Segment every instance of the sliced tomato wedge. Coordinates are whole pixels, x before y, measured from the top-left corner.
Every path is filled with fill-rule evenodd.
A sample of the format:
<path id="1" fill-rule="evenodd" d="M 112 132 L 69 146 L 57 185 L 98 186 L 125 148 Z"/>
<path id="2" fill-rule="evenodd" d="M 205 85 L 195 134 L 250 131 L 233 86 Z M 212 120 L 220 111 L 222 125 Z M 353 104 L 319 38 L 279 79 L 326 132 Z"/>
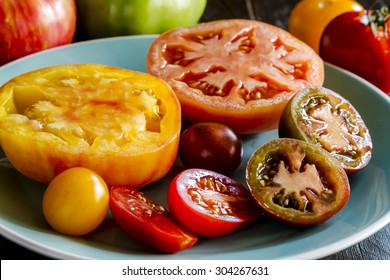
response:
<path id="1" fill-rule="evenodd" d="M 251 156 L 247 164 L 246 170 L 247 186 L 260 207 L 266 214 L 279 221 L 293 226 L 304 227 L 315 225 L 326 221 L 338 213 L 346 204 L 350 195 L 350 187 L 347 175 L 341 165 L 327 152 L 319 146 L 300 140 L 285 138 L 280 138 L 269 141 L 258 148 Z"/>
<path id="2" fill-rule="evenodd" d="M 235 231 L 253 222 L 261 216 L 261 212 L 254 201 L 249 192 L 242 184 L 224 175 L 209 170 L 193 168 L 185 170 L 178 174 L 172 181 L 169 187 L 167 200 L 169 208 L 175 218 L 184 226 L 192 232 L 207 237 L 214 237 L 226 235 Z"/>
<path id="3" fill-rule="evenodd" d="M 128 234 L 133 238 L 156 249 L 165 253 L 175 253 L 192 247 L 198 240 L 197 236 L 180 226 L 172 220 L 168 211 L 163 206 L 156 203 L 141 192 L 126 186 L 113 186 L 110 190 L 110 199 L 109 203 L 111 212 L 118 225 Z"/>
<path id="4" fill-rule="evenodd" d="M 178 95 L 182 108 L 182 117 L 191 122 L 220 122 L 230 127 L 238 133 L 252 133 L 276 128 L 282 110 L 286 103 L 298 90 L 310 85 L 322 85 L 324 80 L 324 67 L 322 59 L 308 46 L 289 33 L 277 27 L 262 22 L 240 19 L 209 22 L 173 30 L 165 33 L 156 38 L 150 47 L 147 58 L 147 69 L 149 73 L 167 81 Z"/>

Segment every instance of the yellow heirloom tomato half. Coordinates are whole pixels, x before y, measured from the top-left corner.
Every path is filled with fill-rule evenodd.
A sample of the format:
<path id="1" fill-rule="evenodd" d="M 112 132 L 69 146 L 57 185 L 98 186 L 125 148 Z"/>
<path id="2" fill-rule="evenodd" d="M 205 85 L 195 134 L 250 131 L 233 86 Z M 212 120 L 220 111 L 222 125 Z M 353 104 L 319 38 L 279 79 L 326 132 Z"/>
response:
<path id="1" fill-rule="evenodd" d="M 144 73 L 97 64 L 68 64 L 48 67 L 25 73 L 10 80 L 0 88 L 0 141 L 2 149 L 13 166 L 24 175 L 42 183 L 48 183 L 58 174 L 71 167 L 86 167 L 98 173 L 106 182 L 108 186 L 122 184 L 129 185 L 134 188 L 140 188 L 163 177 L 170 169 L 176 157 L 181 125 L 181 116 L 180 105 L 173 91 L 163 80 Z"/>

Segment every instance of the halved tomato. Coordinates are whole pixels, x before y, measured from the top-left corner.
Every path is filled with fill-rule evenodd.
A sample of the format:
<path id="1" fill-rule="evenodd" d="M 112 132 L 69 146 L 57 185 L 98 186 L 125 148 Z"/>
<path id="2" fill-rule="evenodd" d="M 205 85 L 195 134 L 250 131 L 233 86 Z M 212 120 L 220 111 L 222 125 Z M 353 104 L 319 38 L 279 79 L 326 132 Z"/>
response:
<path id="1" fill-rule="evenodd" d="M 209 170 L 193 168 L 185 170 L 178 174 L 172 181 L 169 187 L 167 200 L 169 209 L 174 217 L 184 226 L 191 231 L 202 236 L 211 237 L 222 236 L 233 232 L 253 222 L 261 216 L 261 211 L 254 201 L 249 192 L 242 184 L 224 175 Z"/>
<path id="2" fill-rule="evenodd" d="M 147 68 L 149 73 L 165 80 L 170 84 L 179 98 L 182 108 L 182 117 L 190 122 L 219 122 L 228 126 L 238 133 L 253 133 L 276 128 L 282 110 L 289 99 L 299 90 L 310 85 L 322 85 L 324 78 L 324 68 L 322 59 L 308 46 L 289 33 L 277 27 L 262 22 L 240 19 L 209 22 L 169 31 L 157 37 L 150 47 L 147 58 Z"/>
<path id="3" fill-rule="evenodd" d="M 18 76 L 4 84 L 0 89 L 0 140 L 2 149 L 14 167 L 25 175 L 40 182 L 47 183 L 64 170 L 76 166 L 89 168 L 99 174 L 109 186 L 115 184 L 127 184 L 135 188 L 139 188 L 164 176 L 172 166 L 177 154 L 181 125 L 180 104 L 172 90 L 163 80 L 147 74 L 97 64 L 77 64 L 73 65 L 58 65 L 37 70 Z"/>
<path id="4" fill-rule="evenodd" d="M 354 173 L 365 167 L 369 162 L 371 158 L 373 145 L 369 131 L 362 118 L 358 112 L 349 101 L 337 93 L 329 89 L 322 87 L 308 87 L 295 95 L 290 101 L 285 108 L 280 119 L 279 134 L 280 137 L 290 137 L 306 141 L 320 146 L 330 153 L 337 159 L 348 174 Z"/>
<path id="5" fill-rule="evenodd" d="M 126 186 L 112 186 L 110 190 L 110 197 L 109 204 L 111 212 L 115 220 L 122 229 L 133 238 L 142 243 L 146 244 L 166 253 L 173 253 L 190 248 L 198 241 L 198 237 L 180 226 L 171 219 L 170 214 L 163 206 L 158 204 L 141 192 Z"/>
<path id="6" fill-rule="evenodd" d="M 254 151 L 247 164 L 246 171 L 246 180 L 250 191 L 260 207 L 265 213 L 279 221 L 293 226 L 306 227 L 324 222 L 339 212 L 346 204 L 350 195 L 350 187 L 347 175 L 339 163 L 327 152 L 316 145 L 300 140 L 285 138 L 279 138 L 267 142 Z"/>

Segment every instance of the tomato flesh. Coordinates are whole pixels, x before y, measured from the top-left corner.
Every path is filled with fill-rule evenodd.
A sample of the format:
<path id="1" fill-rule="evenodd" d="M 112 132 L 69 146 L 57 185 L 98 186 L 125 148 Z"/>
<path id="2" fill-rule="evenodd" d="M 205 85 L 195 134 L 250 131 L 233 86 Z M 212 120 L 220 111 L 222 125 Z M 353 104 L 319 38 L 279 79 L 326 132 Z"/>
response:
<path id="1" fill-rule="evenodd" d="M 290 101 L 285 108 L 280 119 L 279 134 L 280 137 L 290 137 L 306 141 L 320 146 L 333 155 L 340 163 L 348 174 L 354 173 L 364 168 L 370 161 L 372 154 L 372 140 L 368 129 L 358 111 L 352 106 L 350 102 L 334 91 L 321 87 L 309 87 L 296 94 Z"/>
<path id="2" fill-rule="evenodd" d="M 217 122 L 225 124 L 238 133 L 253 133 L 276 128 L 280 114 L 285 104 L 298 90 L 310 85 L 322 85 L 324 77 L 323 61 L 311 48 L 282 29 L 262 22 L 236 19 L 237 20 L 225 20 L 203 23 L 189 27 L 176 29 L 160 35 L 150 46 L 147 58 L 147 68 L 149 73 L 167 81 L 178 95 L 182 108 L 183 118 L 190 122 Z"/>
<path id="3" fill-rule="evenodd" d="M 345 172 L 338 162 L 328 153 L 321 148 L 313 144 L 295 139 L 282 138 L 269 141 L 258 148 L 252 155 L 247 164 L 246 175 L 247 184 L 251 193 L 262 210 L 267 214 L 279 221 L 293 226 L 306 227 L 324 222 L 339 212 L 346 204 L 350 195 L 350 188 L 348 178 Z"/>
<path id="4" fill-rule="evenodd" d="M 110 199 L 109 203 L 111 212 L 118 225 L 128 234 L 133 238 L 144 244 L 148 245 L 162 252 L 169 253 L 175 253 L 192 247 L 198 241 L 198 237 L 180 226 L 171 219 L 168 211 L 163 206 L 158 204 L 141 192 L 130 188 L 126 186 L 113 186 L 110 190 Z"/>
<path id="5" fill-rule="evenodd" d="M 172 181 L 169 187 L 167 200 L 169 209 L 178 221 L 191 231 L 202 236 L 209 237 L 213 237 L 222 236 L 233 232 L 253 222 L 260 217 L 261 212 L 253 200 L 247 189 L 240 183 L 224 175 L 209 170 L 193 168 L 185 170 L 178 174 Z"/>

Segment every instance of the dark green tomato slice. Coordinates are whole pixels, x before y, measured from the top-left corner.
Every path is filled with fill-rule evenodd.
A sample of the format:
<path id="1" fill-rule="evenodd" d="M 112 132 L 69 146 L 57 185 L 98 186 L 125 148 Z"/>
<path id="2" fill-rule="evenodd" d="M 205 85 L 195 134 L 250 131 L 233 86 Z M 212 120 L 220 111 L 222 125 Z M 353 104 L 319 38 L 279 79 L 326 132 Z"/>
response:
<path id="1" fill-rule="evenodd" d="M 340 163 L 348 174 L 354 173 L 364 168 L 370 161 L 372 154 L 372 140 L 368 129 L 358 111 L 353 107 L 349 101 L 337 93 L 329 89 L 322 87 L 308 87 L 300 91 L 289 101 L 282 114 L 279 125 L 279 136 L 294 138 L 316 144 L 320 146 L 333 155 Z"/>
<path id="2" fill-rule="evenodd" d="M 335 158 L 318 146 L 304 141 L 287 138 L 280 138 L 268 142 L 259 147 L 251 156 L 246 166 L 246 179 L 248 188 L 260 207 L 265 213 L 279 221 L 290 225 L 304 227 L 310 226 L 324 222 L 339 212 L 346 204 L 350 195 L 350 188 L 347 174 Z"/>

